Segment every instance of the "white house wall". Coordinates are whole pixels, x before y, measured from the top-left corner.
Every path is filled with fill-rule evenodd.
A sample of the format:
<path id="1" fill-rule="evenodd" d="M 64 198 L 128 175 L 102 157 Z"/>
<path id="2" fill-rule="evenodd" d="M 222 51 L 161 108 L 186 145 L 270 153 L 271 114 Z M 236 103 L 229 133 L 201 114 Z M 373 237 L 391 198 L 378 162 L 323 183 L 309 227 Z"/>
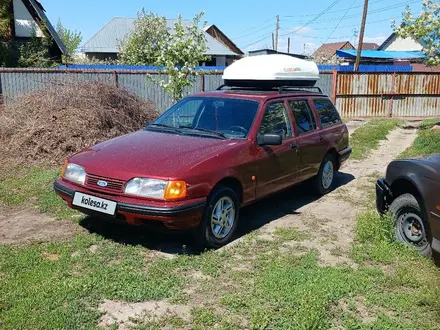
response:
<path id="1" fill-rule="evenodd" d="M 44 35 L 21 0 L 13 0 L 15 30 L 16 37 L 31 37 L 34 30 L 37 37 L 44 37 Z"/>
<path id="2" fill-rule="evenodd" d="M 385 46 L 382 50 L 387 51 L 421 51 L 423 48 L 422 44 L 410 38 L 408 38 L 404 39 L 400 37 L 394 36 Z"/>

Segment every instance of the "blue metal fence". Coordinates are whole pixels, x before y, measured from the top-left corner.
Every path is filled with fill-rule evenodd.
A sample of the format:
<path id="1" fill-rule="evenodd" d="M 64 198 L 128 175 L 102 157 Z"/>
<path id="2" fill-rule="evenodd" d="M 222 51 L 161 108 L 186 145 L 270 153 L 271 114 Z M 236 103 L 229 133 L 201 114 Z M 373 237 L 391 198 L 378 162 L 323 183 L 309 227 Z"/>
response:
<path id="1" fill-rule="evenodd" d="M 398 72 L 412 72 L 413 70 L 412 65 L 359 65 L 359 72 Z M 354 65 L 318 65 L 318 67 L 321 72 L 332 71 L 336 68 L 338 72 L 354 72 Z"/>

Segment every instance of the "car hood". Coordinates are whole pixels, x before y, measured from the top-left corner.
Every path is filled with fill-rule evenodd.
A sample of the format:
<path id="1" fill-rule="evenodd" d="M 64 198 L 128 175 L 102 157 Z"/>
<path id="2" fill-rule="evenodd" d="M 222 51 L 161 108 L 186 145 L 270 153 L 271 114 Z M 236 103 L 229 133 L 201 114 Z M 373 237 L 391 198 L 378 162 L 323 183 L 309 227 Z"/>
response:
<path id="1" fill-rule="evenodd" d="M 189 136 L 148 131 L 139 131 L 134 133 L 106 141 L 84 150 L 70 158 L 70 162 L 83 166 L 89 174 L 124 180 L 128 180 L 137 176 L 164 178 L 177 178 L 191 171 L 196 165 L 211 158 L 215 157 L 221 152 L 243 142 L 243 140 L 226 140 L 208 137 Z"/>
<path id="2" fill-rule="evenodd" d="M 440 178 L 440 154 L 430 154 L 432 155 L 427 155 L 415 158 L 408 159 L 404 159 L 396 160 L 390 163 L 389 169 L 392 173 L 392 168 L 401 168 L 414 169 L 416 166 L 418 169 L 423 168 L 423 172 L 418 173 L 424 173 L 425 176 L 432 178 L 438 181 Z"/>

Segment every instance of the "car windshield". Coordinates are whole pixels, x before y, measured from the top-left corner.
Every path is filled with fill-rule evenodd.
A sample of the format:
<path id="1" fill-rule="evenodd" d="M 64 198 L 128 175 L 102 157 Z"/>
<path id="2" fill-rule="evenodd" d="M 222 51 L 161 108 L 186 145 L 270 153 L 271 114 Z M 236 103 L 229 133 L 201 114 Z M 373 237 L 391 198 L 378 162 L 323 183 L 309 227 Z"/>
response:
<path id="1" fill-rule="evenodd" d="M 152 126 L 163 127 L 170 127 L 174 129 L 180 129 L 179 133 L 184 134 L 194 134 L 194 133 L 226 138 L 245 138 L 248 134 L 258 110 L 259 102 L 239 99 L 218 98 L 196 97 L 190 97 L 182 100 L 172 107 L 151 124 Z M 176 131 L 172 129 L 168 132 L 175 133 Z"/>

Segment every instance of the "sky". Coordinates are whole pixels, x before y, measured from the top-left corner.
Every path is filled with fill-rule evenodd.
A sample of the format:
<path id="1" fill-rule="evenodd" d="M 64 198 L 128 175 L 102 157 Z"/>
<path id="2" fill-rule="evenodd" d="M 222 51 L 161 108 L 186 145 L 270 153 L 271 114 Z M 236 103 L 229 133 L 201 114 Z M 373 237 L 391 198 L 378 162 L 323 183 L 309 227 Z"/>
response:
<path id="1" fill-rule="evenodd" d="M 215 24 L 240 48 L 244 51 L 266 48 L 272 48 L 272 34 L 275 30 L 277 14 L 280 20 L 279 41 L 278 51 L 287 51 L 288 37 L 292 38 L 290 52 L 295 53 L 309 53 L 324 43 L 350 40 L 355 45 L 360 26 L 364 0 L 279 0 L 275 1 L 245 0 L 202 1 L 198 0 L 179 1 L 175 0 L 162 1 L 120 0 L 40 0 L 46 10 L 46 14 L 54 25 L 60 20 L 66 28 L 79 31 L 83 34 L 83 44 L 87 41 L 114 17 L 135 17 L 141 8 L 172 19 L 181 14 L 184 19 L 191 19 L 201 11 L 205 12 L 204 19 L 210 24 Z M 395 18 L 398 23 L 407 4 L 417 13 L 421 10 L 421 0 L 370 0 L 364 42 L 382 43 L 392 32 L 390 20 Z"/>

